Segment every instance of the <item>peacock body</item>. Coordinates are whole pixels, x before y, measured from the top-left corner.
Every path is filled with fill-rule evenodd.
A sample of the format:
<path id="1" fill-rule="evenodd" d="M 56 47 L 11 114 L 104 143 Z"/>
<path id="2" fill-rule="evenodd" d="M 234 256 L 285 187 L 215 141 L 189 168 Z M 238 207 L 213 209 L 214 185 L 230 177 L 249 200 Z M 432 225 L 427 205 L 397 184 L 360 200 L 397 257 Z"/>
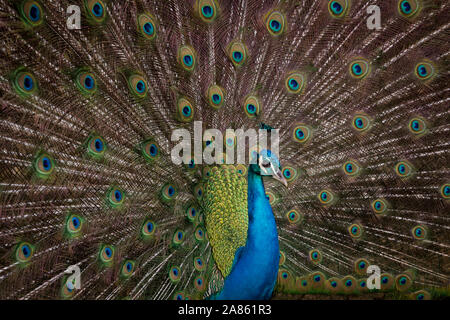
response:
<path id="1" fill-rule="evenodd" d="M 428 299 L 448 296 L 450 266 L 449 219 L 450 179 L 449 160 L 449 2 L 434 0 L 347 1 L 242 0 L 136 1 L 92 0 L 0 0 L 0 156 L 0 299 L 269 299 L 287 294 L 358 295 L 370 298 L 373 292 L 392 298 Z M 206 137 L 194 142 L 202 151 L 223 144 L 228 149 L 236 150 L 238 137 L 226 134 L 226 130 L 272 128 L 279 129 L 279 154 L 267 149 L 250 149 L 257 162 L 250 164 L 205 163 L 190 153 L 181 165 L 170 160 L 175 143 L 171 134 L 179 128 L 193 134 L 195 120 L 224 133 L 221 138 Z M 368 289 L 371 266 L 378 270 L 378 288 Z M 373 29 L 368 21 L 378 14 L 379 26 Z"/>

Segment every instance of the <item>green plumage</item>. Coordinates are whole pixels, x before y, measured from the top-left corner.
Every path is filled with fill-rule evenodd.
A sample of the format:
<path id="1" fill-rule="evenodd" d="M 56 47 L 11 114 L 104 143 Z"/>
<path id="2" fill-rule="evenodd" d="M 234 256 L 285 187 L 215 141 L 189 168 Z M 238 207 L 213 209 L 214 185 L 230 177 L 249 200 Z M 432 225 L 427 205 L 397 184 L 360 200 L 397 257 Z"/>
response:
<path id="1" fill-rule="evenodd" d="M 211 174 L 206 183 L 205 192 L 205 196 L 202 200 L 202 205 L 206 218 L 206 223 L 209 241 L 213 251 L 213 257 L 219 269 L 224 277 L 228 276 L 231 270 L 236 250 L 246 244 L 248 225 L 247 184 L 245 178 L 237 174 L 234 166 L 212 167 Z"/>

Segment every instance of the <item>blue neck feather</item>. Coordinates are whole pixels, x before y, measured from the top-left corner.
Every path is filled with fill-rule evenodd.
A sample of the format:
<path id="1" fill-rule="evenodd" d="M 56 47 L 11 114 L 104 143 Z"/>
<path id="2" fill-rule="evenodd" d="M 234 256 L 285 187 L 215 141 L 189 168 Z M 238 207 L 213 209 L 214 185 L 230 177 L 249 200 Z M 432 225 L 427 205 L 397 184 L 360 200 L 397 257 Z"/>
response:
<path id="1" fill-rule="evenodd" d="M 276 282 L 279 262 L 279 247 L 277 229 L 271 206 L 266 196 L 263 181 L 261 176 L 255 172 L 255 168 L 251 165 L 248 171 L 248 207 L 249 225 L 246 245 L 237 251 L 233 268 L 229 276 L 225 279 L 224 286 L 221 292 L 210 298 L 215 299 L 228 299 L 232 300 L 243 299 L 270 299 Z"/>

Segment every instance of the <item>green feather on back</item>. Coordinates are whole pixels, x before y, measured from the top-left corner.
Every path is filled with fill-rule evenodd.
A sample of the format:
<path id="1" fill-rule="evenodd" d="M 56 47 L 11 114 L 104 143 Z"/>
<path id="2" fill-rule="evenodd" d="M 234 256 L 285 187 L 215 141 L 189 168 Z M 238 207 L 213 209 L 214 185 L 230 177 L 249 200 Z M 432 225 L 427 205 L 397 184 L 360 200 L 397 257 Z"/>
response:
<path id="1" fill-rule="evenodd" d="M 205 193 L 203 199 L 202 204 L 206 217 L 206 226 L 210 243 L 213 249 L 213 257 L 224 278 L 231 272 L 236 250 L 246 244 L 247 237 L 248 223 L 247 184 L 245 178 L 238 174 L 233 166 L 212 167 L 211 174 L 205 185 Z"/>

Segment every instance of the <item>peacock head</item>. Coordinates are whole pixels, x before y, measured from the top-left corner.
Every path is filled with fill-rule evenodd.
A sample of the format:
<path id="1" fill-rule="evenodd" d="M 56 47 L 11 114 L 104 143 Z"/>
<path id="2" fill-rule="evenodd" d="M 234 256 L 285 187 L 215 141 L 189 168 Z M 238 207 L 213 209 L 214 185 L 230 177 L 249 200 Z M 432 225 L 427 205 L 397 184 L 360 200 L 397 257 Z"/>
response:
<path id="1" fill-rule="evenodd" d="M 254 172 L 262 176 L 270 176 L 279 181 L 287 187 L 287 181 L 282 172 L 282 168 L 279 160 L 277 156 L 270 150 L 263 149 L 259 153 L 255 152 L 254 157 L 256 157 L 256 163 L 250 164 L 250 169 Z"/>

